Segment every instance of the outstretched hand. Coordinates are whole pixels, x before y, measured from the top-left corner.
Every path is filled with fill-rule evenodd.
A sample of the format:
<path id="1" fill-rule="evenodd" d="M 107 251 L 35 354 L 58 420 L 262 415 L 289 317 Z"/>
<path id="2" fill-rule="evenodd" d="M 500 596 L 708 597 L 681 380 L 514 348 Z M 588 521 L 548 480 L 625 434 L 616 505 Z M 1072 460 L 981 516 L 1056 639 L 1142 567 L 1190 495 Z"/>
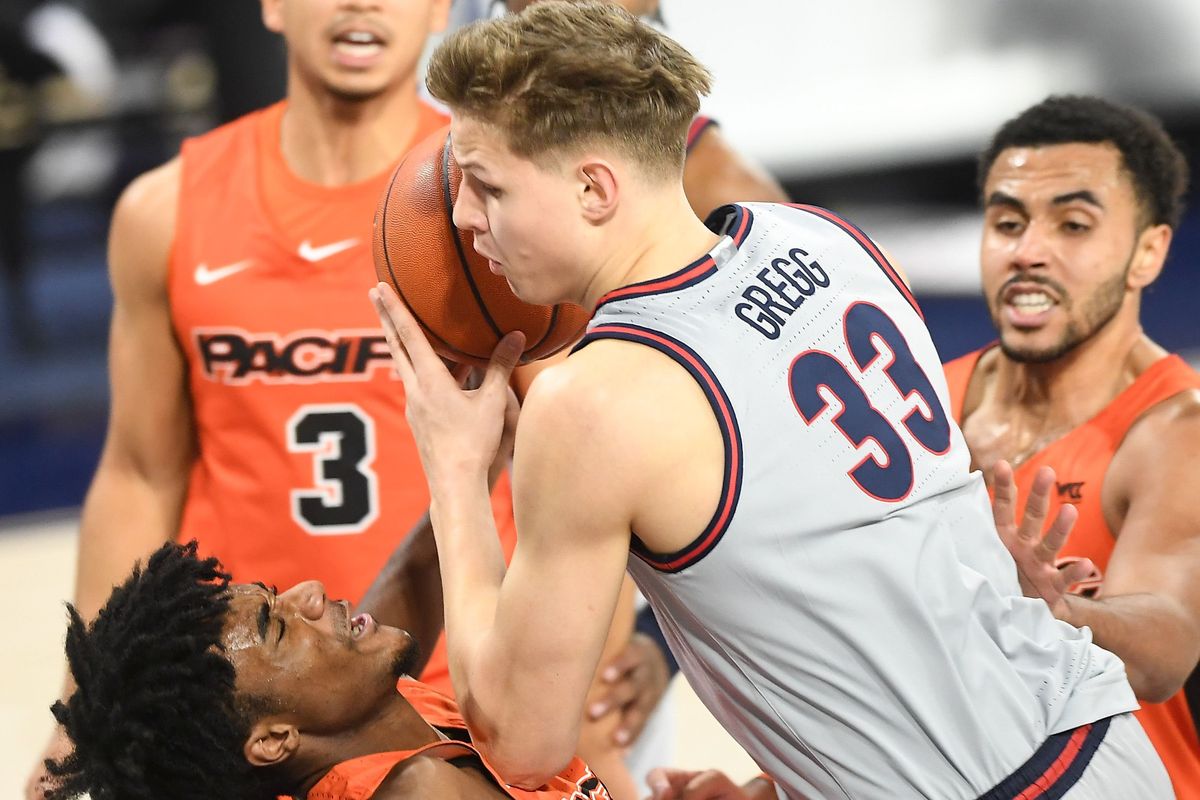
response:
<path id="1" fill-rule="evenodd" d="M 498 344 L 477 388 L 463 388 L 432 349 L 419 325 L 388 284 L 380 283 L 370 291 L 370 298 L 379 315 L 394 363 L 405 388 L 406 416 L 414 435 L 431 490 L 437 485 L 474 476 L 487 476 L 515 422 L 518 406 L 508 382 L 524 348 L 524 335 L 518 332 L 507 334 Z"/>
<path id="2" fill-rule="evenodd" d="M 1019 526 L 1016 521 L 1017 491 L 1013 470 L 1008 462 L 1001 460 L 993 467 L 993 514 L 998 533 L 1015 560 L 1022 589 L 1026 596 L 1043 598 L 1057 618 L 1069 621 L 1069 610 L 1065 598 L 1071 585 L 1088 577 L 1095 569 L 1090 559 L 1080 559 L 1059 568 L 1057 564 L 1058 555 L 1065 544 L 1078 517 L 1078 511 L 1073 505 L 1063 504 L 1047 530 L 1045 525 L 1050 503 L 1050 492 L 1055 483 L 1055 474 L 1052 468 L 1044 466 L 1037 471 Z"/>

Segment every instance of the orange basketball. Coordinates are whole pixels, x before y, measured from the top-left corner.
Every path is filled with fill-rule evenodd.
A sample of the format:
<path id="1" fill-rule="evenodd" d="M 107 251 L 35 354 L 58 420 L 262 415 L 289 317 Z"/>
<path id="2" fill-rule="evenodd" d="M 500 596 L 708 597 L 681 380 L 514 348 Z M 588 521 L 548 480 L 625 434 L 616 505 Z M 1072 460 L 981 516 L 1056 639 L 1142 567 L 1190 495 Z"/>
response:
<path id="1" fill-rule="evenodd" d="M 451 153 L 448 127 L 417 144 L 397 166 L 375 214 L 373 244 L 375 271 L 380 281 L 390 283 L 421 325 L 436 353 L 459 363 L 486 364 L 496 344 L 506 333 L 520 329 L 527 338 L 522 363 L 544 358 L 576 341 L 590 317 L 583 308 L 569 303 L 550 307 L 527 304 L 516 297 L 504 277 L 491 272 L 486 259 L 475 253 L 471 232 L 457 230 L 452 221 L 452 212 L 462 174 Z"/>

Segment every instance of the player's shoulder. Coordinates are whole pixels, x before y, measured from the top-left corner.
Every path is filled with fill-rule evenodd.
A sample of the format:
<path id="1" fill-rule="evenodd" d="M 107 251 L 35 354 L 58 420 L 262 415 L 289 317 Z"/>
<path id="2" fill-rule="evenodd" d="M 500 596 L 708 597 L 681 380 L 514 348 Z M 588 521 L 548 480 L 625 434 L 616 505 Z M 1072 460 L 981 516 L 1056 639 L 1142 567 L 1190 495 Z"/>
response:
<path id="1" fill-rule="evenodd" d="M 1129 410 L 1138 414 L 1129 435 L 1144 429 L 1160 435 L 1176 431 L 1183 433 L 1195 425 L 1200 412 L 1200 374 L 1181 358 L 1167 351 L 1144 336 L 1134 349 L 1131 357 L 1133 369 L 1137 375 L 1134 386 L 1117 397 L 1113 402 L 1129 404 Z"/>
<path id="2" fill-rule="evenodd" d="M 1200 452 L 1200 376 L 1178 358 L 1167 357 L 1171 360 L 1161 362 L 1159 376 L 1165 371 L 1172 373 L 1163 392 L 1167 395 L 1151 402 L 1145 409 L 1134 407 L 1129 411 L 1138 412 L 1136 418 L 1117 447 L 1109 477 L 1117 481 L 1122 474 L 1133 480 L 1152 479 L 1164 469 L 1176 473 L 1182 460 Z"/>
<path id="3" fill-rule="evenodd" d="M 561 363 L 545 371 L 534 387 L 544 386 L 544 391 L 560 401 L 564 400 L 584 404 L 599 403 L 606 406 L 619 399 L 660 384 L 662 371 L 673 369 L 673 362 L 654 349 L 633 341 L 600 336 L 595 338 L 585 337 L 583 344 Z"/>
<path id="4" fill-rule="evenodd" d="M 121 193 L 113 212 L 112 235 L 116 240 L 127 238 L 142 248 L 155 248 L 156 244 L 165 242 L 168 246 L 173 235 L 181 180 L 181 162 L 178 156 L 138 176 Z"/>
<path id="5" fill-rule="evenodd" d="M 646 428 L 669 423 L 683 425 L 684 421 L 673 415 L 672 409 L 680 407 L 673 400 L 678 394 L 695 392 L 695 380 L 676 362 L 656 349 L 634 342 L 619 339 L 597 338 L 578 349 L 565 361 L 543 372 L 533 384 L 523 406 L 522 427 L 529 420 L 543 432 L 558 438 L 577 436 L 593 441 L 600 437 L 616 449 L 647 434 Z"/>
<path id="6" fill-rule="evenodd" d="M 180 164 L 178 157 L 135 178 L 123 191 L 114 208 L 108 246 L 108 261 L 114 289 L 122 300 L 129 301 L 136 297 L 159 298 L 165 289 L 171 248 L 174 240 L 177 209 L 180 186 Z"/>
<path id="7" fill-rule="evenodd" d="M 177 156 L 162 164 L 141 174 L 129 183 L 123 191 L 114 210 L 114 216 L 123 215 L 139 219 L 143 217 L 152 220 L 161 219 L 164 213 L 173 210 L 180 189 L 181 169 L 181 158 Z"/>
<path id="8" fill-rule="evenodd" d="M 1200 443 L 1200 386 L 1181 388 L 1167 397 L 1155 403 L 1138 417 L 1127 438 L 1151 436 L 1158 437 L 1197 437 L 1194 441 Z"/>

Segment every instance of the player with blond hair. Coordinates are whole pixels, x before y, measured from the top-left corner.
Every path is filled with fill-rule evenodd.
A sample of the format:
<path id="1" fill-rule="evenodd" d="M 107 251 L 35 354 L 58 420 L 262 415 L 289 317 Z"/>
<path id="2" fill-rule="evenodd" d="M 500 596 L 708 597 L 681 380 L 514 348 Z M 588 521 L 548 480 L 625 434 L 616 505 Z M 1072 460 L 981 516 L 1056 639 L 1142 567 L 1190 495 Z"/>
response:
<path id="1" fill-rule="evenodd" d="M 681 665 L 707 706 L 789 796 L 1014 797 L 1035 786 L 1073 797 L 1162 798 L 1170 788 L 1161 764 L 1129 711 L 1137 706 L 1119 661 L 1020 591 L 1012 560 L 995 533 L 982 480 L 971 472 L 962 434 L 945 413 L 946 389 L 937 355 L 909 290 L 870 240 L 849 223 L 822 209 L 764 204 L 731 205 L 702 222 L 691 210 L 680 182 L 686 131 L 711 78 L 681 46 L 609 4 L 546 1 L 512 17 L 476 24 L 451 35 L 432 56 L 427 85 L 451 109 L 454 154 L 464 173 L 453 217 L 523 300 L 539 303 L 576 301 L 595 312 L 588 333 L 568 361 L 541 374 L 525 401 L 516 435 L 514 474 L 518 545 L 508 570 L 494 541 L 485 477 L 505 424 L 517 415 L 506 381 L 522 344 L 520 333 L 502 340 L 479 390 L 460 390 L 393 292 L 382 284 L 373 291 L 408 398 L 407 411 L 429 482 L 443 580 L 452 677 L 474 739 L 507 781 L 535 786 L 566 763 L 627 565 L 655 609 Z"/>

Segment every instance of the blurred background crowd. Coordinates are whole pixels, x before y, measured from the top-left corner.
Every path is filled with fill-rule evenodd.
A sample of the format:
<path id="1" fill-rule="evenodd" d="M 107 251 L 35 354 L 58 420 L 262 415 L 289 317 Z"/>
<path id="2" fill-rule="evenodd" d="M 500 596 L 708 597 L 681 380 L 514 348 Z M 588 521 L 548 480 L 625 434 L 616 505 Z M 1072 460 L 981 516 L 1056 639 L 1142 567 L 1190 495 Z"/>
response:
<path id="1" fill-rule="evenodd" d="M 973 158 L 999 122 L 1051 92 L 1087 92 L 1137 104 L 1159 115 L 1196 166 L 1200 158 L 1200 4 L 1186 0 L 978 0 L 968 5 L 945 0 L 811 2 L 666 0 L 661 8 L 665 27 L 713 68 L 718 84 L 706 107 L 738 150 L 757 159 L 782 181 L 794 199 L 832 208 L 856 221 L 894 254 L 911 277 L 944 359 L 989 341 L 992 329 L 978 293 L 977 246 L 979 230 Z M 264 29 L 254 0 L 208 0 L 202 2 L 63 0 L 6 0 L 0 7 L 0 364 L 0 529 L 9 515 L 78 506 L 100 451 L 107 408 L 106 335 L 111 299 L 105 264 L 105 236 L 113 202 L 129 179 L 175 154 L 181 140 L 282 96 L 285 59 L 280 41 Z M 1193 310 L 1200 295 L 1194 275 L 1200 252 L 1200 209 L 1191 209 L 1177 236 L 1168 270 L 1148 294 L 1144 317 L 1151 336 L 1171 349 L 1200 348 Z M 488 14 L 488 0 L 455 0 L 457 22 Z"/>

